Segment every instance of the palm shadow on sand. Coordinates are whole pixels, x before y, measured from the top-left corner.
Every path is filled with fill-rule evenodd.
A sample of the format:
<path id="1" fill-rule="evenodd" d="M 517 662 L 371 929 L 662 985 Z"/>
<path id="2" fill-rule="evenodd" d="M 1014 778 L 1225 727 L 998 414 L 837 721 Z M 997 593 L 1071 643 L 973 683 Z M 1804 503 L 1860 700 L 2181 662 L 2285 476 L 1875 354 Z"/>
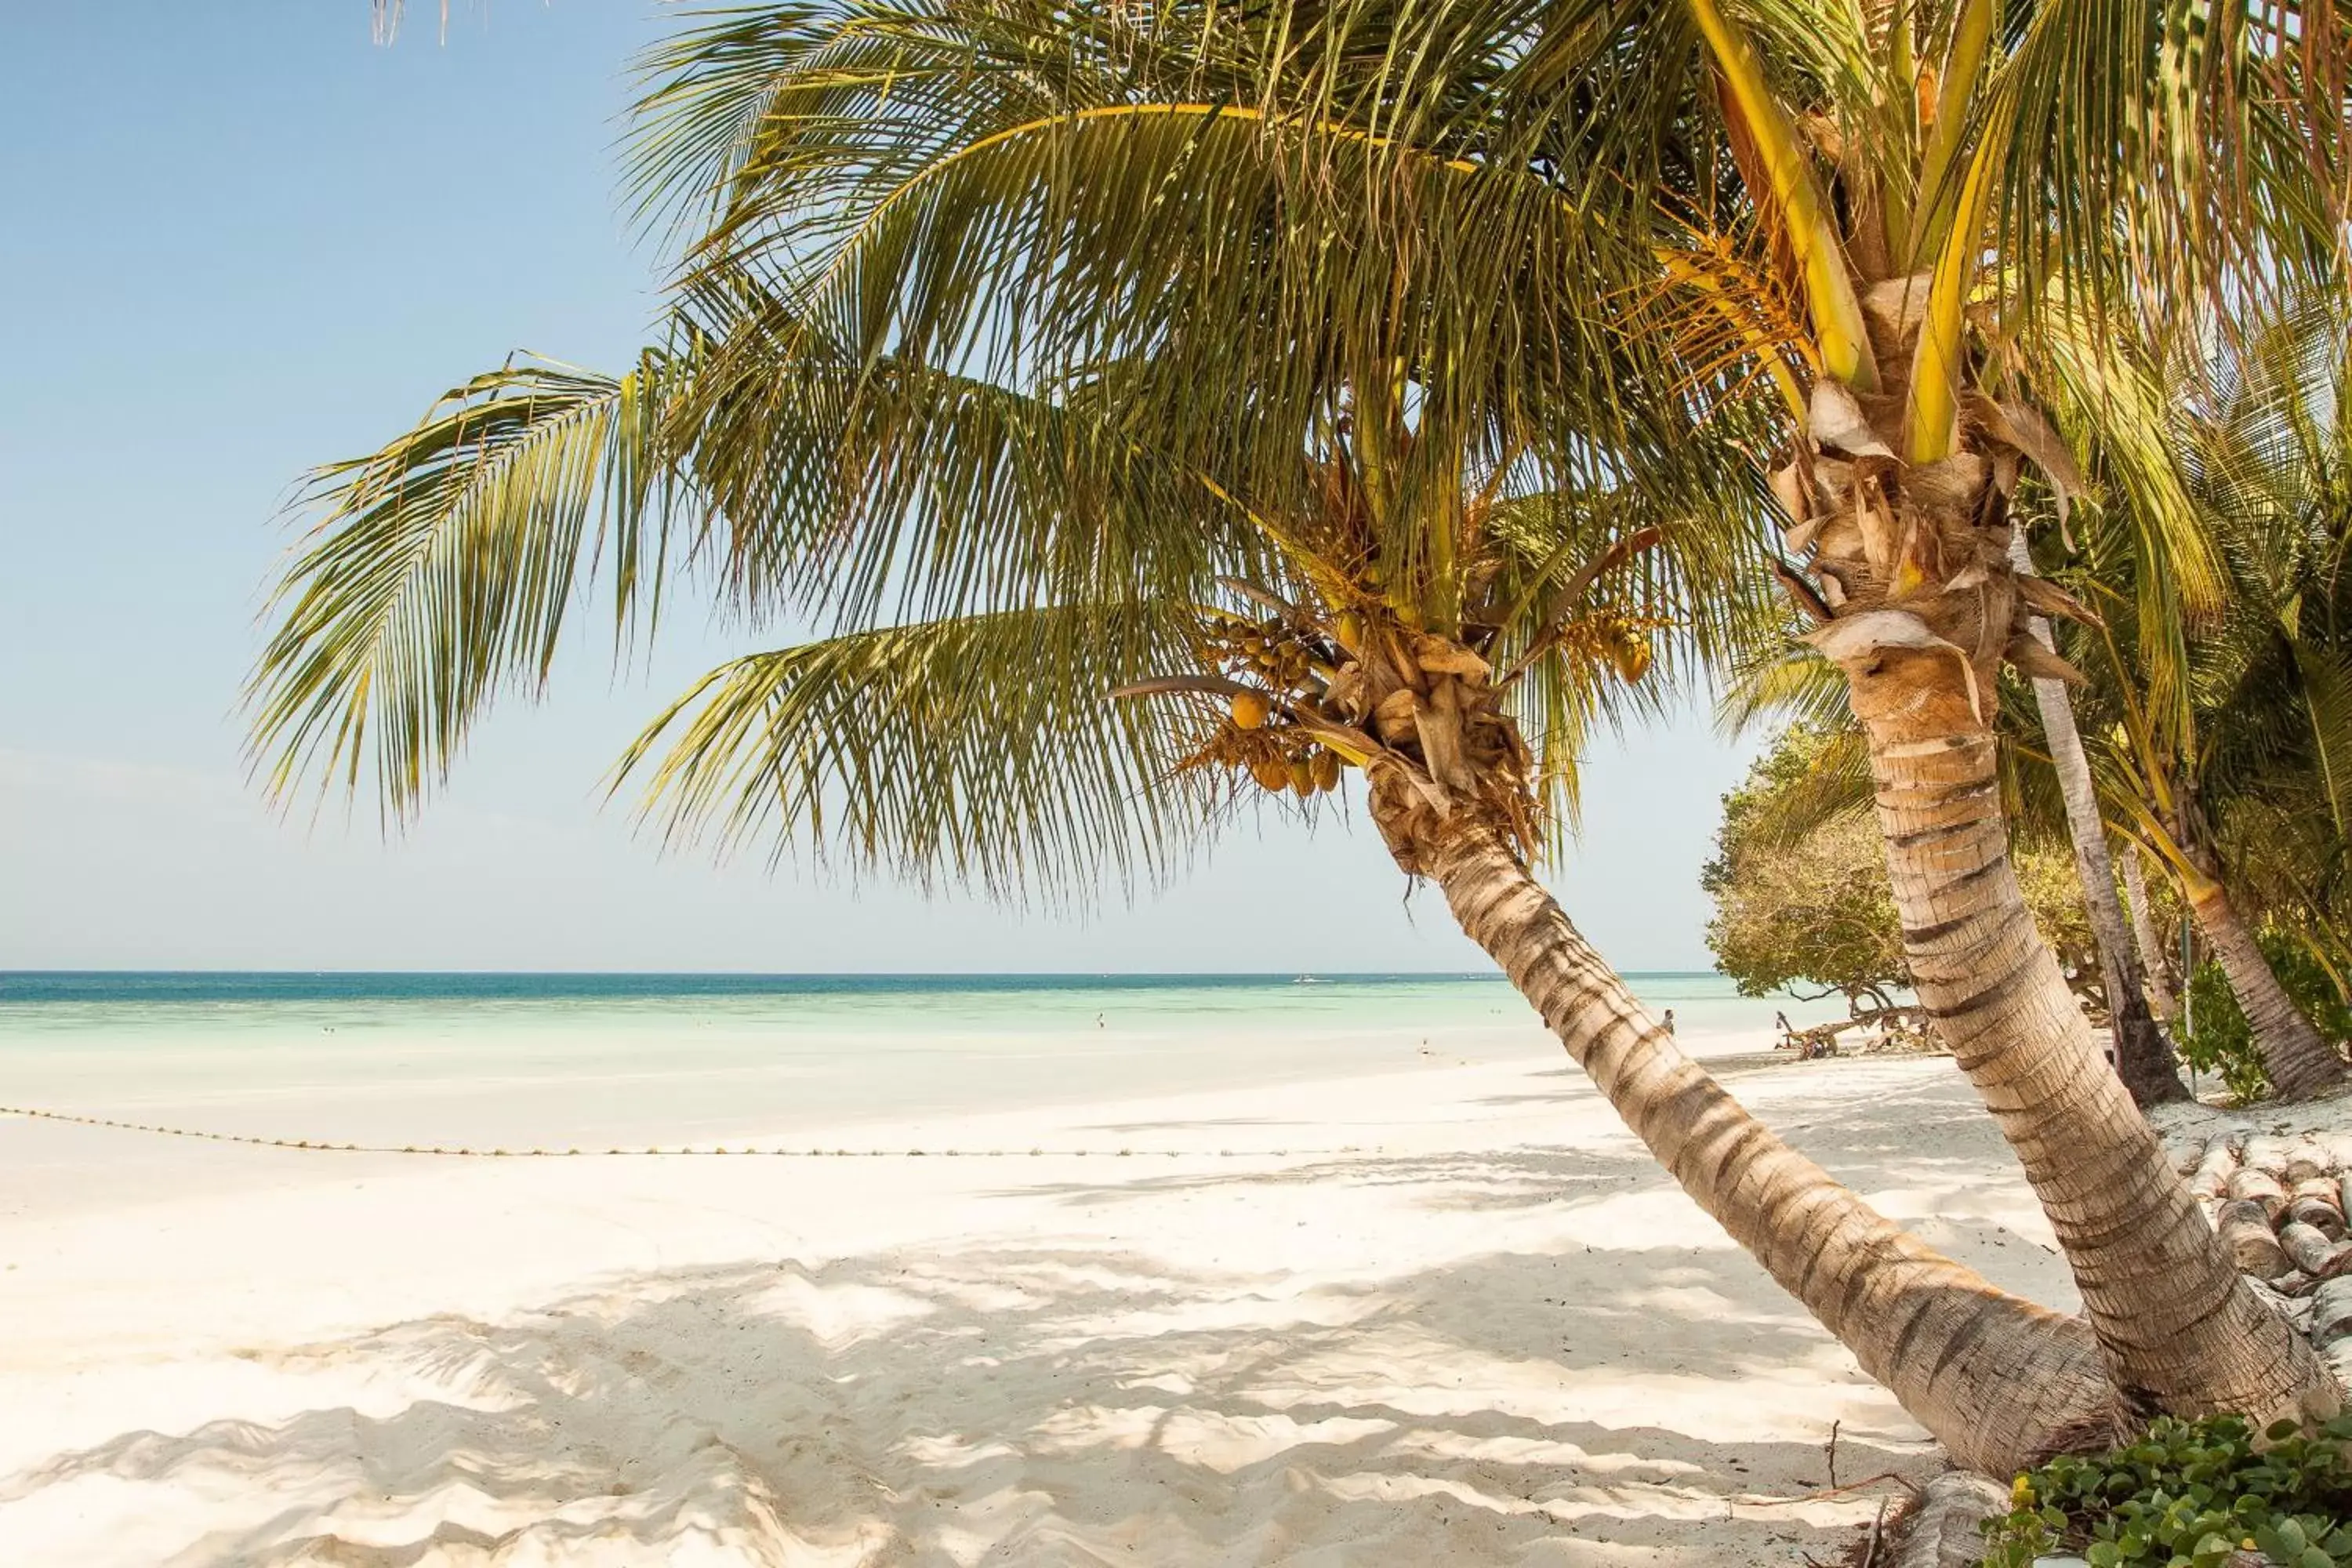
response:
<path id="1" fill-rule="evenodd" d="M 192 1568 L 504 1563 L 1341 1564 L 1498 1560 L 1544 1564 L 1788 1562 L 1835 1553 L 1878 1496 L 1771 1506 L 1829 1483 L 1823 1447 L 1757 1417 L 1757 1390 L 1847 1384 L 1838 1479 L 1935 1468 L 1909 1427 L 1816 1328 L 1736 1251 L 1635 1248 L 1496 1253 L 1428 1273 L 1295 1290 L 1276 1275 L 1178 1273 L 1142 1254 L 1012 1246 L 629 1277 L 509 1322 L 431 1318 L 276 1358 L 291 1377 L 364 1366 L 398 1393 L 362 1409 L 330 1402 L 275 1424 L 222 1421 L 183 1433 L 134 1432 L 48 1461 L 0 1484 L 0 1504 L 65 1506 L 87 1489 L 143 1491 L 148 1521 L 196 1521 L 143 1560 Z M 1633 1156 L 1521 1151 L 1422 1163 L 1360 1162 L 1362 1180 L 1416 1180 L 1459 1203 L 1575 1205 L 1648 1179 Z M 1243 1182 L 1303 1179 L 1305 1170 L 1225 1177 Z"/>

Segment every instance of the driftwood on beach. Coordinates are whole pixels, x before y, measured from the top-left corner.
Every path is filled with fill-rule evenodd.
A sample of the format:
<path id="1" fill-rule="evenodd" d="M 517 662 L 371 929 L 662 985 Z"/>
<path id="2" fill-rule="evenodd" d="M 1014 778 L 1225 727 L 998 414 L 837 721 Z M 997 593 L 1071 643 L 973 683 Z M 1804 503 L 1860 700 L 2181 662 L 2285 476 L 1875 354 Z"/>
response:
<path id="1" fill-rule="evenodd" d="M 1847 1018 L 1786 1032 L 1773 1048 L 1792 1052 L 1801 1059 L 1808 1060 L 1843 1054 L 1857 1048 L 1864 1054 L 1893 1052 L 1910 1054 L 1941 1051 L 1924 1009 L 1916 1005 L 1891 1005 L 1861 1011 Z M 1848 1045 L 1840 1037 L 1855 1030 L 1868 1031 L 1855 1047 Z"/>

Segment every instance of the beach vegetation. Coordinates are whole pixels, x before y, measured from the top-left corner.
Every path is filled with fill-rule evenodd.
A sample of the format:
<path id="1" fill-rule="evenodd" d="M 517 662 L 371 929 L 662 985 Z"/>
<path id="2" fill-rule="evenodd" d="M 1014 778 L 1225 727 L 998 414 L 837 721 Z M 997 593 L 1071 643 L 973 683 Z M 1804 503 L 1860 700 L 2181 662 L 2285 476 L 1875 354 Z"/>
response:
<path id="1" fill-rule="evenodd" d="M 2191 1420 L 2159 1418 L 2136 1441 L 2101 1454 L 2061 1457 L 2015 1479 L 2011 1512 L 1987 1522 L 1987 1568 L 2023 1568 L 2064 1552 L 2095 1568 L 2223 1568 L 2253 1553 L 2280 1568 L 2336 1568 L 2352 1560 L 2352 1416 L 2306 1428 L 2284 1421 L 2258 1436 L 2243 1419 L 2227 1415 Z"/>
<path id="2" fill-rule="evenodd" d="M 1765 997 L 1790 992 L 1841 995 L 1854 1026 L 1918 1030 L 1928 1024 L 1907 996 L 1911 976 L 1864 773 L 1856 781 L 1852 765 L 1860 737 L 1853 728 L 1831 729 L 1800 723 L 1784 731 L 1725 801 L 1714 852 L 1700 878 L 1716 908 L 1706 936 L 1718 968 L 1748 996 Z M 2070 986 L 2088 1007 L 2103 1012 L 2108 1005 L 2080 882 L 2070 848 L 2045 837 L 2020 835 L 2014 854 L 2017 875 L 2037 928 L 2059 956 Z"/>
<path id="3" fill-rule="evenodd" d="M 2263 931 L 2291 939 L 2326 968 L 2345 970 L 2336 868 L 2347 863 L 2336 793 L 2343 740 L 2336 694 L 2347 678 L 2336 631 L 2342 611 L 2340 564 L 2352 513 L 2344 507 L 2343 320 L 2338 303 L 2294 297 L 2183 353 L 2168 370 L 2161 428 L 2185 475 L 2184 492 L 2221 566 L 2221 602 L 2199 615 L 2153 581 L 2162 569 L 2142 558 L 2131 518 L 2119 508 L 2089 510 L 2046 566 L 2098 610 L 2097 622 L 2060 628 L 2058 644 L 2084 677 L 2074 696 L 2106 822 L 2144 863 L 2161 868 L 2207 955 L 2221 967 L 2273 1093 L 2290 1100 L 2328 1092 L 2346 1081 L 2340 1038 L 2317 1029 L 2266 956 Z"/>
<path id="4" fill-rule="evenodd" d="M 2232 1099 L 2244 1105 L 2264 1098 L 2270 1089 L 2263 1054 L 2225 968 L 2210 959 L 2191 972 L 2180 1041 L 2181 1059 L 2199 1071 L 2218 1074 Z M 2335 972 L 2317 959 L 2310 944 L 2273 927 L 2258 932 L 2256 942 L 2268 967 L 2305 1022 L 2325 1039 L 2352 1039 L 2352 1007 L 2347 1007 Z"/>

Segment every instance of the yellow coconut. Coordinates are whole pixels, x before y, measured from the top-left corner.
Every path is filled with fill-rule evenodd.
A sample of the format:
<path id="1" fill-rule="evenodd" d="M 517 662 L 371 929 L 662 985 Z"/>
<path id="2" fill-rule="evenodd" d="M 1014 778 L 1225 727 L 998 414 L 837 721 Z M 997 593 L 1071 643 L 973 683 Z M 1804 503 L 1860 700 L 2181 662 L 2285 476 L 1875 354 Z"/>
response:
<path id="1" fill-rule="evenodd" d="M 1231 704 L 1231 716 L 1235 725 L 1244 730 L 1257 730 L 1265 724 L 1271 710 L 1265 696 L 1255 691 L 1244 691 L 1234 696 Z"/>
<path id="2" fill-rule="evenodd" d="M 1316 752 L 1311 764 L 1314 782 L 1318 789 L 1328 792 L 1337 788 L 1341 773 L 1341 760 L 1336 752 L 1326 750 Z"/>
<path id="3" fill-rule="evenodd" d="M 1303 799 L 1315 792 L 1315 783 L 1311 763 L 1303 756 L 1291 759 L 1287 766 L 1288 781 L 1295 794 Z"/>
<path id="4" fill-rule="evenodd" d="M 1269 791 L 1278 791 L 1287 786 L 1290 781 L 1288 768 L 1279 757 L 1260 757 L 1252 760 L 1248 765 L 1254 777 L 1262 787 Z"/>
<path id="5" fill-rule="evenodd" d="M 1618 640 L 1612 650 L 1612 661 L 1621 678 L 1629 683 L 1638 681 L 1644 676 L 1653 660 L 1653 651 L 1648 640 L 1635 636 L 1629 635 Z"/>

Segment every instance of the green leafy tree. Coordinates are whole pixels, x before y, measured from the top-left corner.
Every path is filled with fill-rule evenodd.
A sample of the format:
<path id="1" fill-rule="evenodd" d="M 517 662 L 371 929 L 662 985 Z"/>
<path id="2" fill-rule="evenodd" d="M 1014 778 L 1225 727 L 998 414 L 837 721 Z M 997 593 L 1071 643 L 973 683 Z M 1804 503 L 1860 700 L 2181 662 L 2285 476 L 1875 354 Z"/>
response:
<path id="1" fill-rule="evenodd" d="M 1857 1017 L 1866 999 L 1876 1012 L 1892 1006 L 1888 993 L 1907 987 L 1908 971 L 1877 833 L 1863 810 L 1844 805 L 1819 821 L 1806 809 L 1823 775 L 1824 753 L 1853 745 L 1853 734 L 1799 726 L 1790 730 L 1755 763 L 1741 787 L 1724 797 L 1724 817 L 1701 882 L 1717 906 L 1706 937 L 1718 966 L 1748 996 L 1767 996 L 1801 984 L 1841 993 Z"/>
<path id="2" fill-rule="evenodd" d="M 1701 874 L 1717 908 L 1706 935 L 1719 967 L 1747 995 L 1763 996 L 1802 985 L 1843 994 L 1856 1022 L 1909 1011 L 1893 999 L 1913 984 L 1884 858 L 1865 797 L 1855 799 L 1846 781 L 1859 738 L 1851 728 L 1793 726 L 1757 762 L 1740 788 L 1727 795 L 1713 857 Z M 2063 848 L 2029 839 L 2016 853 L 2019 879 L 2037 927 L 2061 958 L 2071 985 L 2086 1002 L 2105 1005 L 2101 975 L 2074 859 Z"/>

